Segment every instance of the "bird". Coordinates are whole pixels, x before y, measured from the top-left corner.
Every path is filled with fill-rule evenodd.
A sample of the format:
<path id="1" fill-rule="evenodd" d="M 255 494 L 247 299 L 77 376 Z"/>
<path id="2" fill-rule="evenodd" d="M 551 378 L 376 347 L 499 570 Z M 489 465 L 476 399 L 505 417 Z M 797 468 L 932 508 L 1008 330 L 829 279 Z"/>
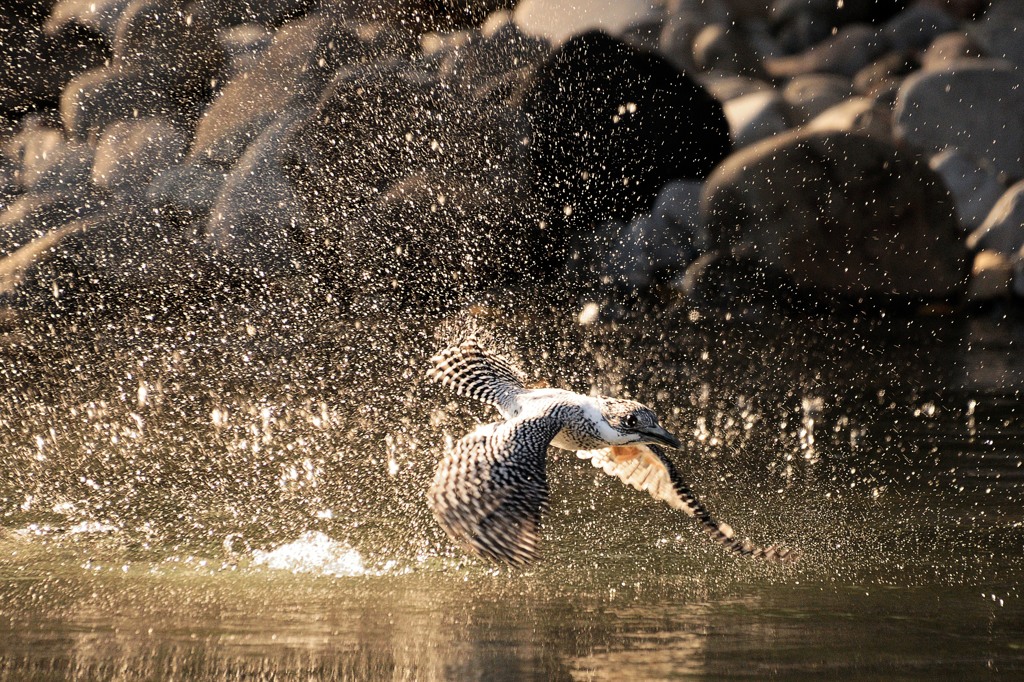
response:
<path id="1" fill-rule="evenodd" d="M 545 463 L 549 446 L 574 451 L 580 459 L 588 460 L 598 469 L 696 519 L 715 542 L 734 554 L 783 563 L 796 561 L 800 553 L 782 545 L 762 547 L 738 538 L 730 525 L 717 521 L 688 486 L 663 448 L 680 449 L 680 441 L 660 424 L 655 412 L 639 402 L 603 396 L 587 396 L 558 388 L 529 388 L 525 374 L 510 360 L 487 348 L 475 334 L 431 357 L 427 377 L 460 395 L 494 406 L 503 420 L 484 424 L 447 446 L 426 494 L 433 516 L 449 537 L 470 554 L 498 563 L 522 568 L 539 560 L 542 517 L 550 505 Z"/>

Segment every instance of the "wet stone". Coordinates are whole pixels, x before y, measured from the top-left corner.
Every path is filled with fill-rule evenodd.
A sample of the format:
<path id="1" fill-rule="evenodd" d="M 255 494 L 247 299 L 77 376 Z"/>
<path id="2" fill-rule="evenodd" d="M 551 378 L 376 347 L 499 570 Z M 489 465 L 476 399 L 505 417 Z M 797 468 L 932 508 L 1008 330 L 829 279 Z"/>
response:
<path id="1" fill-rule="evenodd" d="M 805 129 L 816 131 L 839 131 L 865 134 L 885 140 L 891 140 L 891 111 L 870 97 L 853 97 L 825 110 L 806 124 Z"/>
<path id="2" fill-rule="evenodd" d="M 148 184 L 156 175 L 181 161 L 186 151 L 187 139 L 184 133 L 163 118 L 154 117 L 117 122 L 105 129 L 99 141 L 92 170 L 92 181 L 99 188 L 122 192 L 143 192 Z"/>
<path id="3" fill-rule="evenodd" d="M 516 5 L 513 16 L 516 23 L 524 33 L 543 38 L 557 45 L 575 35 L 596 29 L 606 31 L 614 35 L 620 34 L 630 26 L 649 19 L 657 18 L 660 14 L 655 3 L 650 0 L 621 0 L 586 3 L 579 3 L 572 0 L 523 0 Z"/>
<path id="4" fill-rule="evenodd" d="M 240 157 L 249 143 L 280 114 L 294 108 L 314 104 L 332 76 L 341 67 L 366 56 L 359 36 L 350 28 L 334 24 L 327 14 L 315 13 L 285 25 L 275 34 L 271 43 L 260 56 L 256 64 L 225 85 L 216 100 L 207 108 L 198 124 L 190 157 L 230 165 Z"/>
<path id="5" fill-rule="evenodd" d="M 989 164 L 977 161 L 956 148 L 950 148 L 932 157 L 929 162 L 930 167 L 939 175 L 950 192 L 956 206 L 959 223 L 966 233 L 981 225 L 1004 191 L 996 173 Z"/>
<path id="6" fill-rule="evenodd" d="M 702 70 L 718 69 L 722 71 L 759 78 L 764 76 L 761 57 L 750 45 L 749 38 L 737 28 L 719 24 L 713 24 L 702 29 L 693 42 L 693 63 Z"/>
<path id="7" fill-rule="evenodd" d="M 961 292 L 966 273 L 966 256 L 950 199 L 939 178 L 925 165 L 877 138 L 845 133 L 823 133 L 794 131 L 741 150 L 722 163 L 707 182 L 703 202 L 708 228 L 718 249 L 739 250 L 802 287 L 823 292 L 851 296 L 912 297 L 945 297 Z"/>
<path id="8" fill-rule="evenodd" d="M 894 128 L 897 139 L 933 152 L 952 146 L 975 158 L 988 160 L 996 170 L 1013 178 L 1024 178 L 1024 84 L 1019 73 L 1003 61 L 991 60 L 973 60 L 942 71 L 923 72 L 909 77 L 901 87 L 894 115 Z"/>
<path id="9" fill-rule="evenodd" d="M 908 53 L 898 52 L 891 52 L 857 72 L 853 80 L 854 89 L 860 94 L 871 95 L 884 89 L 899 86 L 905 76 L 919 68 L 920 64 L 914 56 Z"/>
<path id="10" fill-rule="evenodd" d="M 1012 186 L 1000 197 L 979 227 L 969 237 L 967 243 L 969 248 L 977 250 L 987 250 L 1010 256 L 1024 248 L 1024 180 Z"/>
<path id="11" fill-rule="evenodd" d="M 920 57 L 922 68 L 929 70 L 947 69 L 953 62 L 982 57 L 983 53 L 977 43 L 965 33 L 960 31 L 954 31 L 937 36 Z"/>
<path id="12" fill-rule="evenodd" d="M 791 124 L 798 125 L 808 122 L 826 110 L 845 101 L 854 95 L 849 80 L 841 76 L 825 74 L 811 74 L 793 78 L 782 90 L 783 97 L 790 107 Z"/>
<path id="13" fill-rule="evenodd" d="M 885 23 L 879 30 L 879 36 L 890 49 L 898 52 L 910 50 L 922 50 L 929 46 L 937 36 L 957 28 L 958 22 L 943 10 L 924 4 L 916 4 L 905 9 Z"/>
<path id="14" fill-rule="evenodd" d="M 723 106 L 725 115 L 729 123 L 734 146 L 740 148 L 765 138 L 785 132 L 788 128 L 787 117 L 789 108 L 784 99 L 774 90 L 749 94 L 727 101 Z"/>
<path id="15" fill-rule="evenodd" d="M 616 218 L 627 220 L 649 208 L 655 194 L 668 180 L 680 178 L 701 179 L 731 150 L 728 127 L 721 105 L 695 81 L 680 73 L 663 58 L 637 50 L 607 35 L 595 32 L 572 38 L 552 54 L 534 73 L 522 97 L 522 108 L 532 122 L 533 132 L 529 152 L 538 171 L 534 181 L 535 192 L 554 213 L 569 211 L 581 225 Z"/>
<path id="16" fill-rule="evenodd" d="M 855 25 L 844 28 L 836 35 L 800 54 L 786 57 L 780 57 L 767 60 L 766 65 L 768 73 L 774 77 L 792 77 L 814 73 L 828 73 L 851 77 L 887 51 L 887 46 L 874 29 L 863 25 Z"/>

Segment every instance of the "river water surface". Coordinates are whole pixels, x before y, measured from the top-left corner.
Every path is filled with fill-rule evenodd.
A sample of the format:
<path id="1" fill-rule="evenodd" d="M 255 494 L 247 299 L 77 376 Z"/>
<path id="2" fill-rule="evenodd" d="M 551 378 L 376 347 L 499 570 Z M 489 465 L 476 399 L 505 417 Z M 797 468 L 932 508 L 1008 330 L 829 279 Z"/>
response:
<path id="1" fill-rule="evenodd" d="M 544 560 L 526 572 L 497 568 L 463 557 L 433 524 L 422 496 L 446 436 L 459 437 L 489 413 L 423 381 L 426 358 L 464 325 L 458 321 L 433 322 L 413 330 L 350 324 L 323 318 L 294 327 L 252 319 L 205 335 L 170 327 L 58 354 L 28 344 L 8 354 L 0 412 L 0 679 L 80 680 L 539 679 L 615 680 L 708 678 L 979 679 L 1024 677 L 1024 611 L 1019 586 L 1024 575 L 1024 417 L 1018 408 L 1024 381 L 1024 323 L 999 317 L 902 319 L 893 316 L 710 324 L 693 316 L 581 327 L 574 317 L 546 313 L 524 323 L 497 314 L 483 325 L 536 376 L 557 386 L 633 397 L 652 405 L 686 446 L 674 455 L 684 476 L 715 514 L 758 543 L 785 542 L 804 551 L 799 564 L 779 567 L 727 556 L 690 521 L 562 452 L 551 457 L 552 506 L 545 528 Z"/>

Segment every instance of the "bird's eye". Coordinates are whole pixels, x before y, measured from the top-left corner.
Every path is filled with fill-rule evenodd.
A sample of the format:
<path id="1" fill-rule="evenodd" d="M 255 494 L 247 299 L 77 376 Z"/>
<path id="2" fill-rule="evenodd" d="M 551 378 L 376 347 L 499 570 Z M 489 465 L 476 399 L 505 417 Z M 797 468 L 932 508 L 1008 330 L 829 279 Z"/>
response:
<path id="1" fill-rule="evenodd" d="M 637 426 L 637 416 L 630 414 L 625 417 L 623 421 L 624 426 L 628 428 L 632 428 Z"/>

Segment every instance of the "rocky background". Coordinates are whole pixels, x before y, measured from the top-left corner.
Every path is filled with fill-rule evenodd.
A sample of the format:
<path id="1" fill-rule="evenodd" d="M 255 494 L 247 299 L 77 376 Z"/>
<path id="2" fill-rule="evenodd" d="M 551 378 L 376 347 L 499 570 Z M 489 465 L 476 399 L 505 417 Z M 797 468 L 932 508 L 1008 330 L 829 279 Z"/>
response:
<path id="1" fill-rule="evenodd" d="M 634 298 L 727 309 L 798 297 L 969 305 L 1024 297 L 1024 0 L 843 0 L 663 0 L 572 0 L 383 0 L 379 5 L 345 0 L 19 0 L 0 8 L 0 312 L 7 328 L 65 329 L 96 320 L 200 318 L 228 305 L 253 306 L 288 291 L 312 291 L 337 314 L 371 314 L 400 309 L 440 309 L 474 300 L 481 292 L 548 285 L 571 291 L 588 318 Z"/>

